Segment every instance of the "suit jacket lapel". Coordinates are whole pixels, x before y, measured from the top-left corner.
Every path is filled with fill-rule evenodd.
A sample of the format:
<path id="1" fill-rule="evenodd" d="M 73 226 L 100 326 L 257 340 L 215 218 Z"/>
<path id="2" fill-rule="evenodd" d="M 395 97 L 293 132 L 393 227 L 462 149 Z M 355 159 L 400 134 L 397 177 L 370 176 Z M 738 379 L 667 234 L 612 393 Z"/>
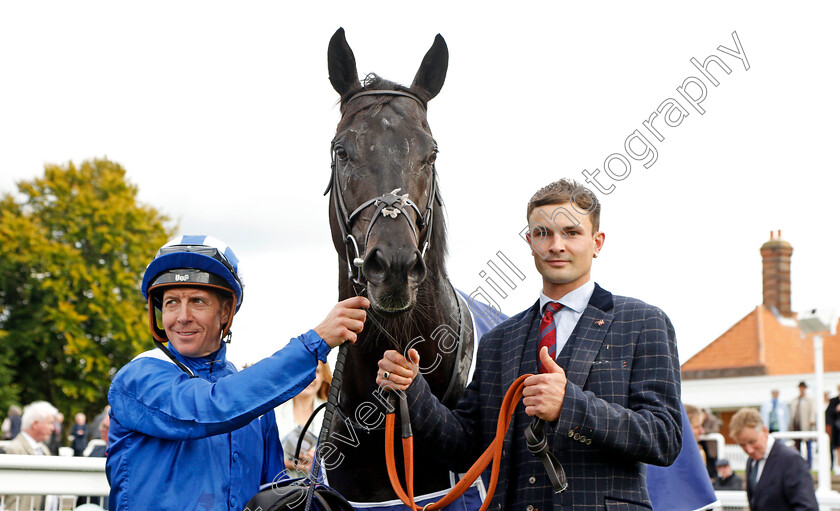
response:
<path id="1" fill-rule="evenodd" d="M 583 389 L 590 371 L 591 366 L 601 347 L 613 320 L 613 315 L 611 311 L 613 306 L 612 295 L 596 284 L 595 289 L 588 305 L 580 319 L 570 339 L 572 353 L 566 373 L 567 379 Z"/>
<path id="2" fill-rule="evenodd" d="M 774 451 L 779 448 L 779 444 L 780 440 L 776 439 L 772 448 L 768 454 L 766 459 L 764 459 L 760 477 L 756 482 L 754 486 L 754 491 L 760 483 L 762 485 L 762 481 L 766 481 L 773 471 L 773 467 L 769 465 L 770 460 L 773 455 Z M 757 469 L 758 462 L 753 462 L 753 472 Z"/>
<path id="3" fill-rule="evenodd" d="M 34 455 L 36 454 L 34 450 L 27 439 L 26 439 L 21 432 L 16 438 L 18 445 L 23 449 L 26 454 L 30 455 Z"/>
<path id="4" fill-rule="evenodd" d="M 504 393 L 520 375 L 521 364 L 525 349 L 529 342 L 529 338 L 537 336 L 538 330 L 539 300 L 532 307 L 523 314 L 521 319 L 512 325 L 503 335 L 501 354 L 502 359 L 501 366 L 501 382 Z M 495 499 L 504 501 L 508 482 L 511 478 L 511 456 L 503 454 L 499 475 L 499 484 Z M 503 443 L 503 453 L 512 453 L 512 447 L 514 427 L 512 425 L 505 436 Z"/>
<path id="5" fill-rule="evenodd" d="M 502 351 L 503 358 L 502 371 L 502 383 L 505 393 L 510 386 L 520 375 L 519 373 L 522 359 L 526 346 L 531 339 L 536 337 L 538 333 L 538 324 L 535 320 L 539 313 L 539 299 L 525 314 L 520 321 L 512 325 L 510 331 L 505 334 Z"/>

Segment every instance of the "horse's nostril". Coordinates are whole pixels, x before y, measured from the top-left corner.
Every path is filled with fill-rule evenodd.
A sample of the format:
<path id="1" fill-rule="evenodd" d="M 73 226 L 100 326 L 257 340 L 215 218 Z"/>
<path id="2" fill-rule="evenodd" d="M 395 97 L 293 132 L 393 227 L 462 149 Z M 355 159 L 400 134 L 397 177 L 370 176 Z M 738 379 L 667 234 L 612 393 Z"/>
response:
<path id="1" fill-rule="evenodd" d="M 363 273 L 366 279 L 370 282 L 377 283 L 381 283 L 384 279 L 390 265 L 382 250 L 374 248 L 365 259 L 362 268 Z"/>
<path id="2" fill-rule="evenodd" d="M 413 264 L 411 264 L 408 273 L 409 279 L 419 283 L 425 279 L 426 273 L 426 267 L 424 262 L 419 252 L 420 251 L 415 251 Z"/>
<path id="3" fill-rule="evenodd" d="M 414 249 L 391 250 L 387 247 L 380 246 L 372 249 L 365 258 L 362 270 L 365 277 L 370 283 L 381 284 L 387 280 L 395 284 L 402 282 L 403 286 L 407 281 L 416 284 L 423 281 L 426 275 L 426 268 L 419 251 Z"/>

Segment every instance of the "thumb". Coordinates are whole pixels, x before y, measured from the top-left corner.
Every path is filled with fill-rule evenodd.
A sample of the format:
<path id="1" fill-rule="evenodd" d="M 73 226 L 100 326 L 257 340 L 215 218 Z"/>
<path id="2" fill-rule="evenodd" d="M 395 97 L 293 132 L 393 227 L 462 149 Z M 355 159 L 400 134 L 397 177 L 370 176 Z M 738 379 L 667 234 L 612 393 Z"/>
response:
<path id="1" fill-rule="evenodd" d="M 413 366 L 412 369 L 419 372 L 419 367 L 420 357 L 419 352 L 415 349 L 409 349 L 409 357 L 411 365 Z"/>
<path id="2" fill-rule="evenodd" d="M 563 372 L 562 369 L 548 353 L 548 348 L 544 345 L 540 350 L 539 356 L 542 363 L 546 369 L 550 373 L 554 373 Z"/>

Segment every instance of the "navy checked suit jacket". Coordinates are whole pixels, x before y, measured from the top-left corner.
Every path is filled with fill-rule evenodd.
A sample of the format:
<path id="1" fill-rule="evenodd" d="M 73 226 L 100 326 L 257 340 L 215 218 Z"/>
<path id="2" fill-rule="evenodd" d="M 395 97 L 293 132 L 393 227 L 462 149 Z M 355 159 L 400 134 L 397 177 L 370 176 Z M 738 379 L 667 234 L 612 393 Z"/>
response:
<path id="1" fill-rule="evenodd" d="M 806 462 L 798 452 L 776 440 L 769 454 L 755 488 L 748 482 L 747 487 L 748 501 L 751 511 L 818 511 L 818 506 L 815 495 L 813 480 Z M 748 464 L 746 473 L 747 481 L 751 480 L 752 472 L 755 467 L 754 461 L 750 459 Z"/>
<path id="2" fill-rule="evenodd" d="M 650 509 L 651 505 L 646 486 L 644 464 L 668 465 L 674 462 L 681 449 L 682 435 L 679 365 L 674 331 L 669 319 L 662 311 L 639 300 L 613 295 L 596 285 L 589 303 L 570 338 L 571 358 L 565 370 L 568 380 L 560 417 L 546 429 L 553 452 L 563 466 L 569 481 L 569 489 L 549 502 L 538 502 L 533 506 L 541 511 L 554 508 L 567 510 L 618 509 L 627 510 Z M 419 374 L 407 392 L 416 441 L 421 447 L 435 450 L 453 471 L 465 471 L 492 441 L 504 393 L 519 375 L 522 357 L 536 357 L 536 353 L 524 353 L 524 348 L 537 334 L 539 318 L 538 301 L 534 306 L 502 323 L 482 338 L 473 379 L 454 411 L 447 410 L 431 393 L 425 380 Z M 498 486 L 489 509 L 503 509 L 510 496 L 527 490 L 528 479 L 517 477 L 519 470 L 511 466 L 512 451 L 517 450 L 529 457 L 524 438 L 513 438 L 512 427 L 505 438 Z M 529 421 L 521 402 L 515 412 L 518 421 Z"/>

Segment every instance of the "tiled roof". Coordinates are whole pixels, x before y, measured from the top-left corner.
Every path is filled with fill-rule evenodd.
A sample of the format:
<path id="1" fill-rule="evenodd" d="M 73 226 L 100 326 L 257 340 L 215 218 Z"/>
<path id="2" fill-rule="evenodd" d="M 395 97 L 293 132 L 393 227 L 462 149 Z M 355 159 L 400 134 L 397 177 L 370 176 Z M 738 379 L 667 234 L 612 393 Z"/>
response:
<path id="1" fill-rule="evenodd" d="M 698 379 L 720 377 L 797 374 L 814 372 L 813 336 L 802 337 L 796 319 L 777 316 L 765 306 L 759 305 L 722 335 L 682 365 L 682 375 L 684 379 Z M 826 332 L 823 336 L 824 356 L 824 368 L 825 372 L 840 371 L 840 335 L 830 336 Z"/>

